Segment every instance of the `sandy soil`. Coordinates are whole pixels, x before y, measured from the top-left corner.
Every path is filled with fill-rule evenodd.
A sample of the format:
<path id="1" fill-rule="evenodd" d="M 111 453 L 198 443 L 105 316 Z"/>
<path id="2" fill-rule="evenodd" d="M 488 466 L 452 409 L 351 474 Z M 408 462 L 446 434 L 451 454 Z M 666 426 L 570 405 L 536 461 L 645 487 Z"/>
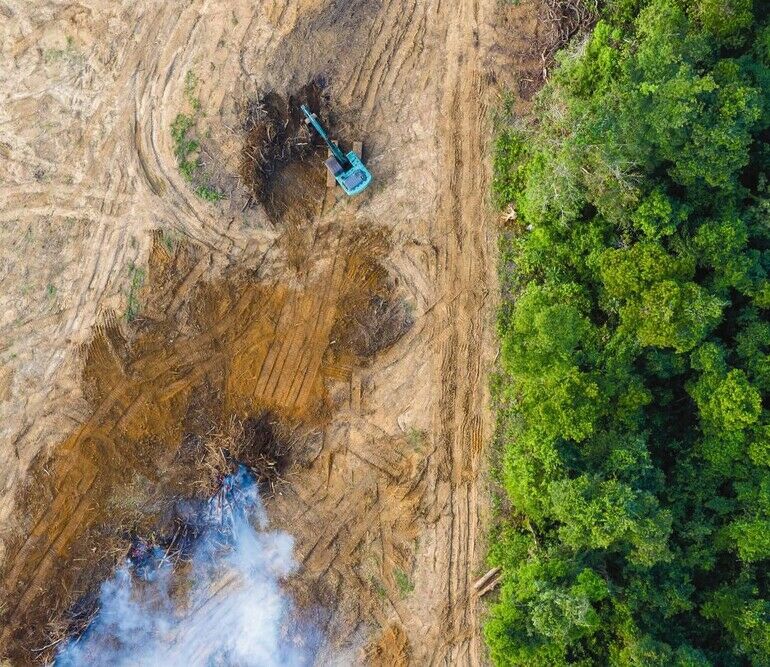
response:
<path id="1" fill-rule="evenodd" d="M 293 585 L 298 595 L 331 610 L 325 626 L 334 652 L 382 664 L 480 664 L 484 661 L 474 580 L 483 570 L 483 532 L 488 513 L 484 448 L 492 432 L 486 376 L 494 361 L 495 218 L 488 201 L 490 118 L 500 84 L 511 84 L 512 71 L 538 72 L 539 64 L 522 45 L 537 32 L 534 3 L 506 7 L 495 0 L 351 0 L 267 0 L 261 3 L 190 0 L 183 3 L 1 0 L 0 13 L 0 504 L 3 616 L 0 650 L 21 664 L 43 659 L 55 625 L 115 562 L 104 550 L 115 499 L 128 494 L 146 504 L 152 493 L 136 487 L 168 481 L 183 439 L 198 428 L 192 415 L 204 412 L 209 423 L 266 409 L 301 432 L 305 447 L 283 489 L 267 504 L 273 525 L 295 534 L 301 573 Z M 376 183 L 361 199 L 320 204 L 311 187 L 296 193 L 298 216 L 270 217 L 238 178 L 245 101 L 268 89 L 286 97 L 313 80 L 323 81 L 340 140 L 360 140 Z M 204 202 L 179 174 L 169 126 L 182 111 L 194 118 L 207 178 L 227 196 L 219 203 Z M 374 325 L 362 315 L 375 296 L 405 307 L 412 325 L 380 346 L 360 343 Z"/>

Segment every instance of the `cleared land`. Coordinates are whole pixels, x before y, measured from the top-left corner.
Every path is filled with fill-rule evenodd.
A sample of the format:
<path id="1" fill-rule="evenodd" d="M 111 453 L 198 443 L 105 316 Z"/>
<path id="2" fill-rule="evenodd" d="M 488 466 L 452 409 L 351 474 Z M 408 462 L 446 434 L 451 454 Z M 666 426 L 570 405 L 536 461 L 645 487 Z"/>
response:
<path id="1" fill-rule="evenodd" d="M 483 447 L 492 434 L 486 378 L 493 361 L 495 230 L 488 198 L 489 109 L 498 86 L 513 69 L 539 74 L 539 59 L 524 44 L 537 33 L 536 6 L 504 7 L 491 0 L 454 2 L 356 1 L 343 5 L 315 0 L 219 3 L 196 0 L 181 6 L 163 3 L 0 2 L 0 181 L 0 391 L 1 653 L 24 663 L 43 659 L 126 547 L 131 532 L 158 529 L 174 496 L 194 492 L 196 454 L 186 451 L 235 419 L 266 413 L 292 446 L 286 479 L 266 505 L 273 524 L 294 534 L 300 571 L 291 584 L 300 603 L 330 610 L 324 624 L 333 650 L 389 664 L 480 664 L 479 605 L 471 585 L 482 569 L 486 500 Z M 315 155 L 288 160 L 273 174 L 264 207 L 242 179 L 250 103 L 270 93 L 286 103 L 315 81 L 341 142 L 361 141 L 377 184 L 356 202 L 324 200 L 323 175 Z M 187 156 L 170 130 L 182 115 L 187 139 L 195 138 L 194 167 L 181 169 Z M 500 40 L 492 25 L 520 31 Z"/>

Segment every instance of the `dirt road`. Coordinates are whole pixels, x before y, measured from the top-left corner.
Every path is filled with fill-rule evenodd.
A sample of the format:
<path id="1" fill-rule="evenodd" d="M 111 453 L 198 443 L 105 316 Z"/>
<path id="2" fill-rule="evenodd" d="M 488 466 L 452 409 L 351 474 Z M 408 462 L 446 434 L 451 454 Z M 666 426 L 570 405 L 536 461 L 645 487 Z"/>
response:
<path id="1" fill-rule="evenodd" d="M 95 507 L 132 487 L 134 477 L 156 478 L 175 454 L 203 380 L 217 388 L 216 417 L 268 408 L 321 442 L 317 454 L 295 470 L 282 494 L 267 503 L 273 524 L 294 533 L 302 566 L 296 592 L 334 610 L 324 623 L 334 650 L 353 659 L 368 645 L 371 660 L 406 654 L 413 664 L 481 664 L 484 660 L 473 581 L 481 571 L 487 499 L 484 483 L 484 446 L 491 434 L 487 381 L 493 353 L 495 230 L 488 199 L 490 118 L 487 105 L 510 55 L 495 42 L 496 0 L 352 0 L 271 0 L 261 3 L 192 0 L 179 6 L 166 3 L 28 2 L 2 0 L 0 27 L 0 181 L 0 512 L 4 590 L 14 602 L 5 613 L 0 653 L 28 659 L 41 655 L 45 631 L 29 632 L 30 615 L 43 599 L 64 616 L 85 585 L 81 558 L 106 519 Z M 362 140 L 376 183 L 360 201 L 339 203 L 304 227 L 269 218 L 238 179 L 243 101 L 265 90 L 288 96 L 312 80 L 323 81 L 342 141 Z M 410 309 L 412 327 L 393 344 L 364 353 L 338 341 L 356 311 L 356 295 L 376 293 L 373 276 Z M 204 171 L 225 198 L 213 204 L 201 199 L 179 173 L 169 126 L 183 111 L 192 117 L 201 140 Z M 166 443 L 147 471 L 126 450 L 151 440 Z M 148 272 L 150 249 L 195 246 L 181 259 L 177 250 Z M 46 485 L 45 503 L 20 506 L 37 483 Z M 53 594 L 53 580 L 64 575 L 76 587 Z M 109 365 L 92 366 L 104 339 Z M 214 297 L 200 296 L 211 283 L 227 286 Z M 126 324 L 137 307 L 147 324 Z M 110 474 L 118 458 L 127 474 Z"/>

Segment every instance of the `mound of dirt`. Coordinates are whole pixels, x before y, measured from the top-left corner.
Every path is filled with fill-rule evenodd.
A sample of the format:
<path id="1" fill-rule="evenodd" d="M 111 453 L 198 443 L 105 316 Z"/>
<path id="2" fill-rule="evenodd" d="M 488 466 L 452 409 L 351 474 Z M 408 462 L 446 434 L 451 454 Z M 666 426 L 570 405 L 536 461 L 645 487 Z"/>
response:
<path id="1" fill-rule="evenodd" d="M 395 298 L 389 290 L 382 294 L 375 294 L 343 324 L 339 339 L 339 344 L 350 349 L 361 357 L 370 357 L 392 345 L 411 328 L 413 321 L 411 311 L 403 300 Z"/>

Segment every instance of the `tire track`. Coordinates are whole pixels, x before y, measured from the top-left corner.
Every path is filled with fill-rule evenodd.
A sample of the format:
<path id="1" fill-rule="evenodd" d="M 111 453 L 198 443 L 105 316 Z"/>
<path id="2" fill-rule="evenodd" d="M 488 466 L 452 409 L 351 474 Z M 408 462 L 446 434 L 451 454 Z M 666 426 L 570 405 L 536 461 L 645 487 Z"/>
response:
<path id="1" fill-rule="evenodd" d="M 431 664 L 479 665 L 482 661 L 478 608 L 471 591 L 474 571 L 483 557 L 478 540 L 483 509 L 479 495 L 480 441 L 490 433 L 490 422 L 483 383 L 483 354 L 490 346 L 491 329 L 483 296 L 494 280 L 492 247 L 486 234 L 478 234 L 490 217 L 485 205 L 488 180 L 484 146 L 486 113 L 481 73 L 482 63 L 478 45 L 480 7 L 477 0 L 463 0 L 451 7 L 446 3 L 438 9 L 446 28 L 446 68 L 441 99 L 438 143 L 441 148 L 442 173 L 436 235 L 441 258 L 437 279 L 440 295 L 450 306 L 437 310 L 439 325 L 450 329 L 449 339 L 440 347 L 436 363 L 442 378 L 433 427 L 439 435 L 439 447 L 446 446 L 446 463 L 449 475 L 449 496 L 447 510 L 439 520 L 439 531 L 446 530 L 450 536 L 451 548 L 444 576 L 447 603 L 442 614 L 445 624 L 428 653 Z M 442 453 L 434 462 L 439 480 L 445 465 Z"/>

